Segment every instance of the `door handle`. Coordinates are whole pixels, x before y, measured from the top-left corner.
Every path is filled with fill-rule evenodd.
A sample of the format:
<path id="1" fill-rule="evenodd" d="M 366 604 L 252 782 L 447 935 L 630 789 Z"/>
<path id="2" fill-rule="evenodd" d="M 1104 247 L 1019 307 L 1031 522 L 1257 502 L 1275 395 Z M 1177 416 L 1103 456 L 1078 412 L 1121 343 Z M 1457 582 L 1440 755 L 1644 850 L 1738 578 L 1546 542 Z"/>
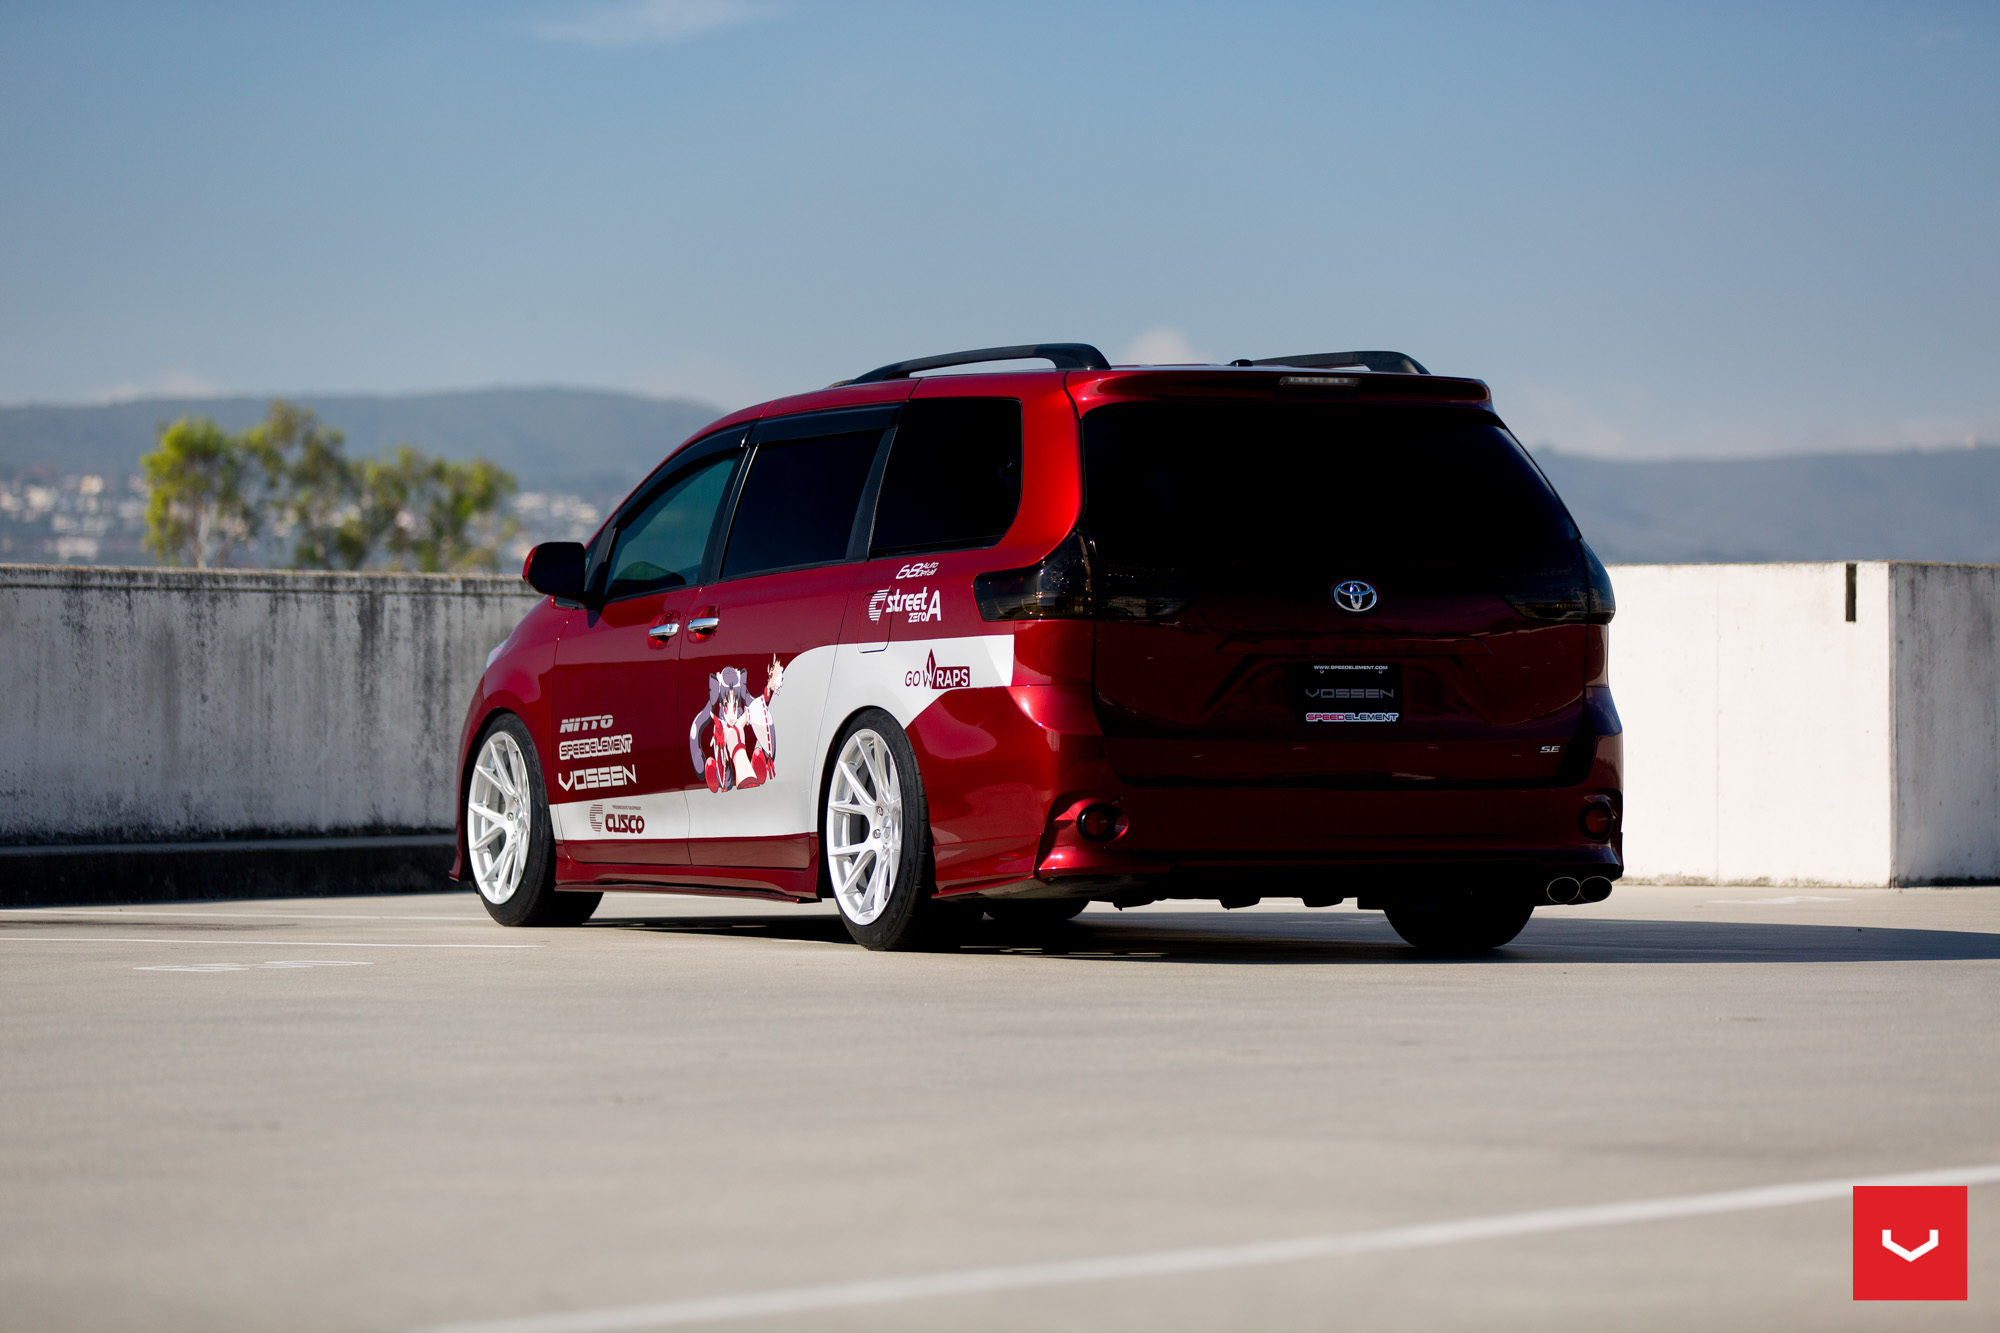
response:
<path id="1" fill-rule="evenodd" d="M 692 634 L 703 635 L 714 632 L 720 626 L 720 617 L 713 615 L 692 617 L 686 624 Z"/>
<path id="2" fill-rule="evenodd" d="M 678 633 L 681 627 L 680 621 L 668 621 L 651 626 L 647 632 L 649 638 L 656 641 L 664 641 L 670 639 Z"/>

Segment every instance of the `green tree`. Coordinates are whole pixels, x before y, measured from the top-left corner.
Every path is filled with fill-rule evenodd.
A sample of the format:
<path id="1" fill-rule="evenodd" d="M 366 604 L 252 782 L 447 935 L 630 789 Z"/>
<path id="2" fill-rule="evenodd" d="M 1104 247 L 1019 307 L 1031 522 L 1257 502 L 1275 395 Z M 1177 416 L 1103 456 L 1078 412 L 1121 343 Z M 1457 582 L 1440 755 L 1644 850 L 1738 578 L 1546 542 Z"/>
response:
<path id="1" fill-rule="evenodd" d="M 158 446 L 140 460 L 149 491 L 145 545 L 167 564 L 205 568 L 228 565 L 237 553 L 253 547 L 263 530 L 276 477 L 268 452 L 224 431 L 211 419 L 185 417 L 159 428 Z"/>
<path id="2" fill-rule="evenodd" d="M 273 402 L 265 419 L 237 437 L 206 419 L 185 419 L 161 428 L 159 446 L 141 461 L 150 487 L 147 546 L 168 563 L 208 567 L 270 549 L 266 536 L 290 540 L 290 567 L 356 569 L 372 565 L 441 573 L 496 568 L 500 548 L 515 532 L 518 524 L 504 509 L 518 487 L 513 475 L 484 459 L 453 463 L 404 444 L 386 459 L 349 460 L 341 432 L 322 425 L 312 411 L 280 399 Z"/>
<path id="3" fill-rule="evenodd" d="M 244 442 L 278 478 L 277 521 L 291 539 L 290 568 L 357 569 L 369 555 L 356 504 L 359 481 L 356 466 L 345 457 L 342 432 L 322 426 L 312 411 L 282 400 L 273 401 L 265 420 L 245 433 Z"/>
<path id="4" fill-rule="evenodd" d="M 388 460 L 369 460 L 362 465 L 360 524 L 373 547 L 381 551 L 389 568 L 436 572 L 458 572 L 496 568 L 500 546 L 517 530 L 516 520 L 502 510 L 518 487 L 513 475 L 486 460 L 451 462 L 404 445 Z"/>

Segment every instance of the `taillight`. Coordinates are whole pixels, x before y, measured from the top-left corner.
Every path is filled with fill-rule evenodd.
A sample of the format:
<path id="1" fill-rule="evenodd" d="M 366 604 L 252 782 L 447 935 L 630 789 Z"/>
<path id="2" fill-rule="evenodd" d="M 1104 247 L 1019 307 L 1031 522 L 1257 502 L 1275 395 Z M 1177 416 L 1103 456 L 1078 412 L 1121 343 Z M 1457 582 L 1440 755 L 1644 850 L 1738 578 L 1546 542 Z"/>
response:
<path id="1" fill-rule="evenodd" d="M 974 595 L 983 619 L 990 621 L 1089 618 L 1092 614 L 1092 585 L 1088 544 L 1082 534 L 1073 532 L 1044 559 L 1027 567 L 979 575 L 973 582 Z"/>
<path id="2" fill-rule="evenodd" d="M 1607 624 L 1615 613 L 1615 599 L 1608 572 L 1588 544 L 1579 539 L 1573 547 L 1563 547 L 1561 555 L 1546 566 L 1515 572 L 1510 578 L 1506 599 L 1524 618 L 1545 622 Z"/>

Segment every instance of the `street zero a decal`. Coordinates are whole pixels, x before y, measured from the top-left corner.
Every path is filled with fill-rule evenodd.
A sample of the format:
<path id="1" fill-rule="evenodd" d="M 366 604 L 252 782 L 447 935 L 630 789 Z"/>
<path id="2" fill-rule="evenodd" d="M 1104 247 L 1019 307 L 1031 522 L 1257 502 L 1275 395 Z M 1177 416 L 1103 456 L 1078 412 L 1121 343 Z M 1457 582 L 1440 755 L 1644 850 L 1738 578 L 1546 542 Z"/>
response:
<path id="1" fill-rule="evenodd" d="M 690 729 L 690 748 L 693 765 L 713 793 L 759 787 L 775 775 L 776 742 L 770 707 L 783 683 L 783 668 L 775 656 L 770 663 L 761 694 L 749 694 L 746 672 L 729 666 L 709 676 L 708 704 L 695 716 Z"/>

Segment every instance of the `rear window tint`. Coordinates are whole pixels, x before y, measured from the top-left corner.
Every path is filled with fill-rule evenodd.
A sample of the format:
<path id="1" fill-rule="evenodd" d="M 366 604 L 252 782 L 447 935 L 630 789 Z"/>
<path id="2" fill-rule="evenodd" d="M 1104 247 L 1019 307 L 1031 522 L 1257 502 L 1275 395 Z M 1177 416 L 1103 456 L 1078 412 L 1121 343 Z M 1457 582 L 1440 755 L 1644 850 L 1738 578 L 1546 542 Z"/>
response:
<path id="1" fill-rule="evenodd" d="M 1509 565 L 1578 536 L 1563 506 L 1517 443 L 1486 416 L 1457 410 L 1341 404 L 1137 403 L 1110 405 L 1088 413 L 1081 422 L 1086 498 L 1083 522 L 1106 566 L 1167 573 L 1205 583 L 1227 577 L 1246 591 L 1320 581 L 1351 571 Z"/>
<path id="2" fill-rule="evenodd" d="M 720 576 L 734 578 L 775 570 L 838 561 L 846 557 L 858 506 L 883 432 L 874 430 L 787 442 L 759 444 L 751 462 L 736 509 Z"/>
<path id="3" fill-rule="evenodd" d="M 1003 536 L 1017 513 L 1021 497 L 1022 411 L 1018 399 L 957 398 L 912 401 L 904 410 L 893 441 L 876 508 L 871 553 L 885 555 L 991 546 Z"/>

